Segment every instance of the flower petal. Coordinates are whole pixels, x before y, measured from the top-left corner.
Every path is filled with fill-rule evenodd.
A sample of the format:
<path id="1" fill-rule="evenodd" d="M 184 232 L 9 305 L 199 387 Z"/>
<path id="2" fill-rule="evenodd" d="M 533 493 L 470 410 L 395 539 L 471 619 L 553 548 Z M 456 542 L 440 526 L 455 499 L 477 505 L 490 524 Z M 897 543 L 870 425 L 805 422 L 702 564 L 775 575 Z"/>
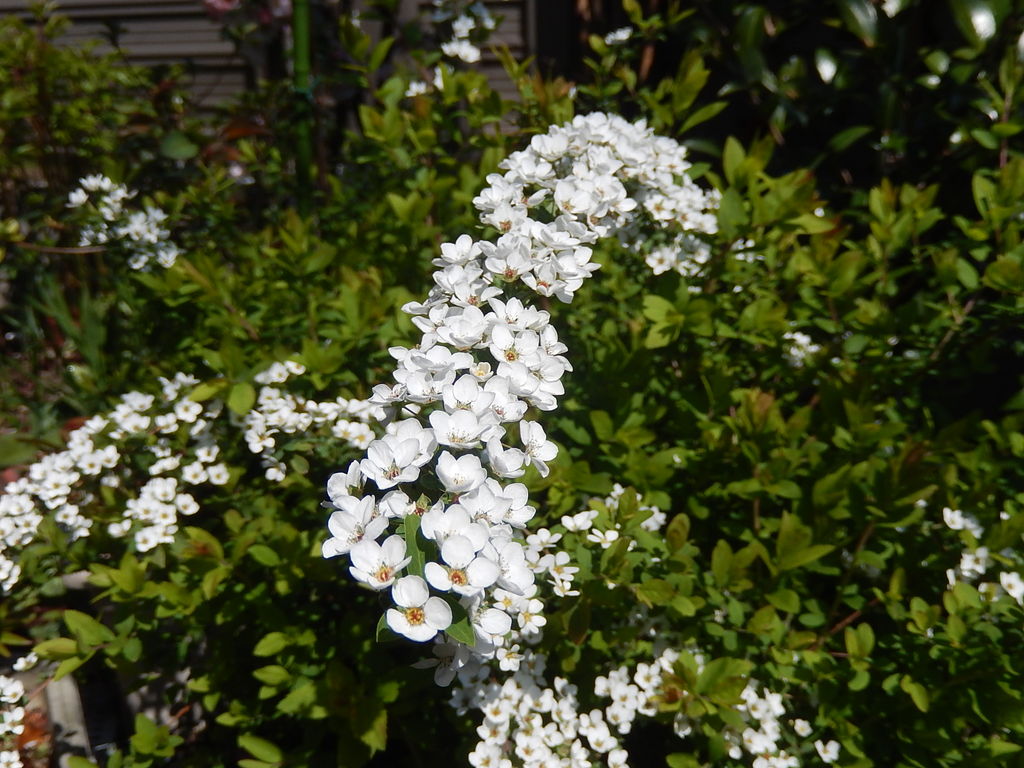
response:
<path id="1" fill-rule="evenodd" d="M 434 596 L 429 598 L 423 607 L 426 623 L 437 630 L 446 630 L 452 623 L 452 613 L 451 608 L 445 600 L 439 597 Z"/>
<path id="2" fill-rule="evenodd" d="M 429 596 L 429 589 L 421 577 L 414 575 L 409 575 L 396 580 L 392 588 L 392 599 L 399 605 L 405 608 L 422 606 Z"/>

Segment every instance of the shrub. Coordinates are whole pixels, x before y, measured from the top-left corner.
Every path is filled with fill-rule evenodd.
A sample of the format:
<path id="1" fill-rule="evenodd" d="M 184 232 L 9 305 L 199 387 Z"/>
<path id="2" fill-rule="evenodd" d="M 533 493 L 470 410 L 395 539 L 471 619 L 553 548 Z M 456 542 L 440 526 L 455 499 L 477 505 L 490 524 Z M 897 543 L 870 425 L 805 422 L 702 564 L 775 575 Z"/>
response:
<path id="1" fill-rule="evenodd" d="M 872 122 L 837 105 L 871 105 L 870 75 L 897 54 L 887 40 L 921 31 L 925 5 L 840 2 L 838 11 L 805 8 L 808 26 L 836 35 L 815 58 L 818 80 L 789 46 L 797 11 L 722 5 L 723 24 L 674 8 L 646 16 L 624 2 L 635 32 L 592 40 L 592 79 L 573 91 L 509 62 L 522 94 L 513 118 L 476 73 L 451 68 L 428 95 L 408 91 L 417 74 L 385 77 L 360 110 L 360 132 L 345 137 L 342 172 L 320 195 L 320 220 L 297 217 L 271 181 L 287 173 L 273 139 L 239 144 L 254 183 L 239 190 L 215 155 L 197 158 L 185 187 L 129 200 L 166 211 L 166 238 L 180 251 L 171 266 L 132 273 L 110 247 L 89 256 L 105 270 L 83 302 L 69 291 L 57 321 L 79 373 L 58 387 L 89 416 L 4 490 L 2 642 L 28 665 L 30 644 L 55 675 L 115 673 L 121 687 L 159 700 L 105 764 L 217 766 L 410 764 L 537 765 L 723 765 L 972 766 L 1019 765 L 1024 728 L 1016 655 L 1022 636 L 1021 314 L 1024 161 L 1010 140 L 1020 122 L 1020 20 L 1011 9 L 979 3 L 1000 25 L 978 29 L 973 16 L 936 14 L 919 59 L 907 56 L 889 78 L 905 99 Z M 489 394 L 529 404 L 500 430 L 491 417 L 458 415 Z M 495 330 L 533 291 L 541 294 L 527 329 Z M 455 483 L 448 463 L 501 476 L 473 491 Z M 701 42 L 663 71 L 659 40 Z M 960 97 L 1000 104 L 991 126 L 961 109 Z M 596 115 L 565 121 L 599 106 L 650 119 L 646 126 Z M 74 411 L 64 404 L 37 418 L 36 435 Z M 458 378 L 454 369 L 487 373 L 522 388 Z M 672 207 L 643 187 L 653 184 L 690 203 Z M 4 704 L 15 713 L 22 693 L 4 681 Z M 68 590 L 66 575 L 87 570 L 86 590 Z M 947 151 L 934 143 L 948 128 L 961 136 Z M 947 55 L 938 85 L 917 69 L 935 67 Z M 644 177 L 616 166 L 643 156 Z M 535 254 L 515 270 L 515 245 Z M 377 408 L 407 409 L 390 424 Z"/>

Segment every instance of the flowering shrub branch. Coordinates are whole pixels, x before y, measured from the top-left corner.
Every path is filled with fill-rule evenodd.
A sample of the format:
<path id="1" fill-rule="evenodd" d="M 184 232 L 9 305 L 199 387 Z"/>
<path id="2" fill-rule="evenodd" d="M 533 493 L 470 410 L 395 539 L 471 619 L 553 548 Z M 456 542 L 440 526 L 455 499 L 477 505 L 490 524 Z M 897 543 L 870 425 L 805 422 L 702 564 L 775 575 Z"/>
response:
<path id="1" fill-rule="evenodd" d="M 138 212 L 126 209 L 126 202 L 132 199 L 136 193 L 104 176 L 94 175 L 80 179 L 80 186 L 69 194 L 67 208 L 80 210 L 86 219 L 80 235 L 79 246 L 104 246 L 124 252 L 129 267 L 136 271 L 143 271 L 151 268 L 153 262 L 164 268 L 172 267 L 180 254 L 179 248 L 169 239 L 170 233 L 163 225 L 168 215 L 159 208 L 148 205 Z"/>
<path id="2" fill-rule="evenodd" d="M 29 467 L 24 476 L 5 485 L 0 501 L 0 592 L 10 592 L 22 575 L 16 554 L 35 539 L 41 526 L 51 519 L 68 532 L 71 541 L 91 535 L 95 522 L 105 523 L 105 532 L 116 539 L 130 536 L 135 550 L 142 553 L 172 542 L 183 519 L 197 514 L 205 489 L 227 485 L 238 479 L 241 469 L 231 469 L 225 461 L 242 437 L 250 452 L 259 456 L 269 482 L 283 482 L 286 469 L 281 457 L 281 439 L 298 435 L 340 438 L 353 448 L 365 448 L 373 434 L 367 423 L 379 410 L 368 402 L 342 398 L 324 402 L 312 401 L 280 387 L 306 370 L 299 362 L 274 363 L 253 378 L 261 387 L 250 406 L 229 397 L 245 430 L 240 436 L 234 413 L 217 392 L 187 373 L 163 379 L 160 396 L 137 392 L 127 393 L 110 413 L 93 417 L 69 434 L 66 450 L 47 455 Z M 248 384 L 240 386 L 239 392 L 251 391 Z"/>
<path id="3" fill-rule="evenodd" d="M 382 625 L 419 643 L 446 634 L 445 669 L 457 669 L 468 657 L 463 648 L 484 659 L 506 653 L 506 637 L 514 621 L 524 633 L 538 632 L 544 621 L 523 533 L 535 513 L 522 483 L 502 483 L 522 476 L 530 465 L 544 476 L 558 451 L 539 422 L 526 418 L 529 409 L 553 411 L 564 391 L 560 378 L 572 369 L 549 315 L 512 294 L 519 287 L 567 302 L 597 268 L 591 246 L 600 238 L 615 235 L 632 250 L 670 262 L 681 271 L 708 251 L 700 236 L 715 232 L 715 194 L 703 192 L 687 175 L 686 150 L 674 140 L 655 136 L 643 123 L 631 124 L 619 117 L 594 113 L 535 137 L 528 148 L 511 155 L 474 201 L 483 222 L 497 233 L 493 240 L 474 241 L 468 234 L 442 246 L 433 287 L 426 301 L 405 306 L 423 335 L 416 347 L 390 350 L 398 364 L 392 385 L 377 385 L 372 401 L 390 411 L 386 434 L 369 445 L 365 458 L 332 477 L 327 490 L 334 506 L 324 556 L 350 555 L 352 576 L 374 590 L 389 590 L 396 605 L 382 616 Z M 567 594 L 572 578 L 563 567 L 555 588 Z M 436 679 L 443 684 L 452 678 L 447 672 Z"/>

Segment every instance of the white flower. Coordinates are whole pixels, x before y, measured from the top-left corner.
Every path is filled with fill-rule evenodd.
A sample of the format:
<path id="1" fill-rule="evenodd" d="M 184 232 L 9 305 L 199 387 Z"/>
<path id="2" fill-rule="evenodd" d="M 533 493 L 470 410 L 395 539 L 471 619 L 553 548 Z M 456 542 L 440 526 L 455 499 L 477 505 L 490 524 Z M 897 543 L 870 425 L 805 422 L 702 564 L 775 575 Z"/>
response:
<path id="1" fill-rule="evenodd" d="M 826 743 L 821 740 L 815 740 L 814 746 L 823 762 L 829 764 L 833 763 L 838 759 L 840 752 L 840 745 L 836 740 L 831 740 Z"/>
<path id="2" fill-rule="evenodd" d="M 369 496 L 343 505 L 331 514 L 328 524 L 332 537 L 326 540 L 322 546 L 323 557 L 328 558 L 348 553 L 354 545 L 366 538 L 374 541 L 386 530 L 388 521 L 385 517 L 377 515 L 373 496 Z"/>
<path id="3" fill-rule="evenodd" d="M 1019 603 L 1024 604 L 1024 581 L 1018 572 L 1004 572 L 1000 573 L 999 580 L 1002 587 L 1011 597 Z"/>
<path id="4" fill-rule="evenodd" d="M 945 507 L 943 510 L 943 519 L 948 528 L 955 530 L 961 530 L 965 528 L 966 523 L 965 518 L 961 510 Z"/>
<path id="5" fill-rule="evenodd" d="M 632 36 L 632 28 L 627 26 L 615 30 L 607 34 L 604 38 L 604 43 L 609 46 L 618 45 L 628 41 Z"/>
<path id="6" fill-rule="evenodd" d="M 810 336 L 800 331 L 791 331 L 783 334 L 782 338 L 791 343 L 785 353 L 791 364 L 795 367 L 802 367 L 806 359 L 816 354 L 821 350 L 821 346 L 813 342 Z"/>
<path id="7" fill-rule="evenodd" d="M 521 647 L 517 644 L 515 644 L 510 647 L 502 647 L 497 649 L 496 654 L 499 663 L 499 667 L 502 671 L 511 672 L 519 671 L 522 656 L 519 652 Z"/>
<path id="8" fill-rule="evenodd" d="M 412 438 L 404 440 L 375 440 L 367 450 L 367 457 L 360 462 L 360 467 L 364 475 L 373 481 L 383 491 L 400 483 L 415 481 L 419 476 L 420 468 L 414 463 L 420 452 L 420 443 Z"/>
<path id="9" fill-rule="evenodd" d="M 965 552 L 962 554 L 959 568 L 962 575 L 967 578 L 978 577 L 982 576 L 987 569 L 990 563 L 989 552 L 986 547 L 979 547 L 973 552 Z"/>
<path id="10" fill-rule="evenodd" d="M 403 568 L 410 562 L 411 558 L 406 557 L 406 542 L 401 536 L 391 535 L 380 545 L 374 540 L 365 538 L 352 545 L 349 553 L 352 561 L 350 571 L 355 578 L 376 590 L 383 590 L 394 582 L 397 572 Z"/>
<path id="11" fill-rule="evenodd" d="M 441 49 L 444 55 L 453 58 L 457 58 L 467 63 L 475 63 L 479 61 L 481 56 L 480 50 L 466 39 L 454 39 L 441 45 Z"/>
<path id="12" fill-rule="evenodd" d="M 543 604 L 539 599 L 533 598 L 528 601 L 524 609 L 518 614 L 517 619 L 520 628 L 526 635 L 537 633 L 546 623 L 546 618 L 540 613 L 543 609 Z"/>
<path id="13" fill-rule="evenodd" d="M 39 659 L 38 655 L 34 652 L 29 652 L 29 653 L 19 658 L 14 662 L 13 667 L 14 671 L 22 671 L 30 669 L 38 663 Z"/>
<path id="14" fill-rule="evenodd" d="M 472 411 L 460 409 L 452 413 L 436 410 L 430 414 L 429 420 L 439 445 L 443 445 L 461 450 L 479 447 L 481 433 L 487 428 Z"/>
<path id="15" fill-rule="evenodd" d="M 400 609 L 388 609 L 386 615 L 387 624 L 392 630 L 417 642 L 425 642 L 435 637 L 438 632 L 446 629 L 452 624 L 452 612 L 450 607 L 442 598 L 429 596 L 429 591 L 425 582 L 419 576 L 412 575 L 403 577 L 395 582 L 391 592 L 392 598 Z"/>
<path id="16" fill-rule="evenodd" d="M 807 721 L 799 718 L 792 721 L 793 728 L 797 735 L 801 737 L 808 737 L 812 732 L 812 725 Z"/>
<path id="17" fill-rule="evenodd" d="M 619 531 L 615 529 L 611 529 L 602 531 L 596 529 L 591 531 L 587 535 L 587 539 L 592 542 L 598 544 L 604 549 L 608 549 L 619 537 Z"/>
<path id="18" fill-rule="evenodd" d="M 428 91 L 429 87 L 425 81 L 415 80 L 409 83 L 405 92 L 405 97 L 410 98 L 424 94 Z"/>
<path id="19" fill-rule="evenodd" d="M 561 521 L 562 525 L 568 530 L 574 532 L 581 532 L 589 530 L 598 514 L 597 510 L 585 510 L 570 516 L 562 516 Z"/>
<path id="20" fill-rule="evenodd" d="M 88 194 L 86 190 L 82 188 L 77 188 L 71 192 L 68 197 L 67 207 L 72 208 L 79 207 L 85 204 L 88 200 Z"/>
<path id="21" fill-rule="evenodd" d="M 471 15 L 462 14 L 452 22 L 452 26 L 453 34 L 458 38 L 464 38 L 468 36 L 476 26 L 476 21 Z"/>
<path id="22" fill-rule="evenodd" d="M 486 454 L 490 466 L 495 475 L 504 478 L 516 478 L 522 476 L 525 472 L 525 466 L 527 457 L 524 452 L 513 448 L 505 449 L 496 437 L 487 442 Z"/>
<path id="23" fill-rule="evenodd" d="M 434 683 L 442 687 L 446 687 L 451 684 L 459 670 L 466 666 L 470 659 L 470 651 L 464 644 L 455 642 L 442 642 L 436 639 L 432 649 L 434 658 L 421 660 L 411 665 L 416 668 L 424 669 L 434 667 Z"/>
<path id="24" fill-rule="evenodd" d="M 208 481 L 214 485 L 225 485 L 230 479 L 230 474 L 226 466 L 222 462 L 208 467 L 206 471 Z"/>
<path id="25" fill-rule="evenodd" d="M 497 564 L 485 557 L 479 556 L 470 539 L 461 535 L 454 535 L 445 539 L 441 546 L 441 556 L 446 566 L 431 561 L 425 564 L 425 576 L 430 585 L 441 591 L 452 591 L 465 596 L 471 596 L 492 585 L 497 581 L 500 571 Z"/>
<path id="26" fill-rule="evenodd" d="M 437 475 L 447 492 L 455 494 L 462 494 L 481 486 L 486 478 L 486 471 L 482 466 L 478 456 L 471 454 L 464 455 L 456 459 L 450 452 L 445 451 L 440 454 L 437 464 Z"/>
<path id="27" fill-rule="evenodd" d="M 441 253 L 438 266 L 444 266 L 450 264 L 464 266 L 474 261 L 479 255 L 481 251 L 480 244 L 475 242 L 469 235 L 464 234 L 459 236 L 454 243 L 442 243 L 440 247 Z"/>
<path id="28" fill-rule="evenodd" d="M 542 476 L 548 476 L 549 470 L 546 462 L 550 461 L 556 457 L 558 450 L 554 443 L 547 440 L 545 431 L 539 423 L 526 421 L 521 421 L 520 426 L 520 436 L 524 452 L 528 458 L 539 471 Z"/>

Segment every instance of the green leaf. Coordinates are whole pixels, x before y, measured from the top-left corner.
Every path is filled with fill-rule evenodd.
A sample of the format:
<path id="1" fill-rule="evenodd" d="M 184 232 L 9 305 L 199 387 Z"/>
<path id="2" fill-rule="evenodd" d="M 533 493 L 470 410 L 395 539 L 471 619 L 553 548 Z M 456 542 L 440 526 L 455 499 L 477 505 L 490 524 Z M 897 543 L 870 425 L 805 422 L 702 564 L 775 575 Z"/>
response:
<path id="1" fill-rule="evenodd" d="M 380 617 L 377 623 L 375 633 L 375 639 L 378 643 L 389 636 L 389 635 L 393 637 L 393 633 L 387 621 L 387 616 L 385 611 Z"/>
<path id="2" fill-rule="evenodd" d="M 159 149 L 161 154 L 170 159 L 175 160 L 187 160 L 196 156 L 199 151 L 199 147 L 193 143 L 180 131 L 175 130 L 165 134 L 160 143 Z"/>
<path id="3" fill-rule="evenodd" d="M 843 130 L 838 133 L 829 140 L 829 148 L 835 152 L 841 152 L 853 144 L 860 139 L 872 133 L 874 129 L 870 126 L 863 125 L 861 126 L 854 126 Z"/>
<path id="4" fill-rule="evenodd" d="M 868 669 L 857 669 L 854 675 L 847 684 L 849 689 L 855 691 L 864 690 L 870 682 L 871 676 Z"/>
<path id="5" fill-rule="evenodd" d="M 723 170 L 726 178 L 731 185 L 736 185 L 740 168 L 746 157 L 743 147 L 738 140 L 731 136 L 726 138 L 723 154 Z"/>
<path id="6" fill-rule="evenodd" d="M 670 607 L 684 617 L 691 617 L 696 615 L 697 607 L 693 601 L 689 597 L 681 595 L 677 595 L 671 600 Z"/>
<path id="7" fill-rule="evenodd" d="M 252 408 L 256 400 L 256 393 L 254 387 L 247 382 L 239 382 L 232 387 L 228 396 L 227 404 L 231 411 L 240 416 L 246 415 Z"/>
<path id="8" fill-rule="evenodd" d="M 291 679 L 291 674 L 287 669 L 279 665 L 270 665 L 255 669 L 252 674 L 255 678 L 266 685 L 279 686 L 287 682 Z"/>
<path id="9" fill-rule="evenodd" d="M 927 712 L 930 706 L 930 698 L 927 691 L 924 686 L 919 683 L 914 681 L 909 675 L 903 675 L 900 681 L 900 688 L 910 696 L 915 706 L 922 712 Z"/>
<path id="10" fill-rule="evenodd" d="M 837 220 L 821 216 L 810 213 L 806 213 L 789 220 L 789 224 L 809 234 L 819 234 L 834 231 L 837 227 Z"/>
<path id="11" fill-rule="evenodd" d="M 368 723 L 364 722 L 359 726 L 361 731 L 358 735 L 360 740 L 369 747 L 373 753 L 385 750 L 387 741 L 387 710 L 377 703 L 376 710 L 370 708 L 367 712 L 373 714 Z M 357 727 L 355 722 L 352 727 Z"/>
<path id="12" fill-rule="evenodd" d="M 259 544 L 255 544 L 248 548 L 247 553 L 255 560 L 262 565 L 269 567 L 274 567 L 280 564 L 281 561 L 279 555 L 267 545 Z"/>
<path id="13" fill-rule="evenodd" d="M 257 643 L 253 651 L 254 655 L 261 657 L 267 657 L 275 655 L 289 645 L 289 638 L 282 632 L 275 631 L 267 634 Z"/>
<path id="14" fill-rule="evenodd" d="M 779 571 L 790 570 L 806 565 L 819 559 L 835 549 L 833 545 L 814 545 L 804 549 L 790 552 L 785 556 L 779 559 L 778 565 Z"/>
<path id="15" fill-rule="evenodd" d="M 283 759 L 283 754 L 279 747 L 267 740 L 250 733 L 239 734 L 238 741 L 238 745 L 259 760 L 274 764 L 280 764 Z"/>
<path id="16" fill-rule="evenodd" d="M 692 128 L 713 118 L 728 106 L 728 102 L 722 101 L 715 101 L 701 107 L 689 115 L 679 130 L 680 134 L 684 134 Z"/>
<path id="17" fill-rule="evenodd" d="M 115 637 L 114 633 L 107 627 L 89 615 L 75 610 L 66 610 L 63 617 L 66 625 L 77 638 L 84 648 L 89 648 L 113 641 Z"/>
<path id="18" fill-rule="evenodd" d="M 189 399 L 196 402 L 203 402 L 212 398 L 220 394 L 227 385 L 227 381 L 222 378 L 218 378 L 210 381 L 200 383 L 193 389 L 189 396 Z"/>
<path id="19" fill-rule="evenodd" d="M 681 548 L 686 542 L 688 538 L 690 529 L 690 521 L 688 516 L 684 513 L 678 513 L 672 518 L 667 527 L 665 533 L 665 538 L 670 550 L 675 551 Z"/>
<path id="20" fill-rule="evenodd" d="M 665 605 L 671 601 L 677 590 L 668 582 L 662 579 L 654 579 L 647 580 L 635 587 L 635 592 L 638 599 L 649 607 Z"/>
<path id="21" fill-rule="evenodd" d="M 1015 258 L 1008 256 L 1000 256 L 985 269 L 983 280 L 985 284 L 997 290 L 1015 293 L 1024 292 L 1024 270 Z"/>
<path id="22" fill-rule="evenodd" d="M 979 284 L 979 276 L 977 271 L 973 265 L 964 258 L 957 259 L 955 267 L 957 276 L 962 285 L 969 290 L 975 290 Z"/>
<path id="23" fill-rule="evenodd" d="M 678 336 L 682 326 L 677 322 L 660 322 L 653 325 L 649 330 L 644 340 L 644 347 L 647 349 L 660 349 L 665 347 L 672 343 Z"/>
<path id="24" fill-rule="evenodd" d="M 596 435 L 598 439 L 604 442 L 611 442 L 614 436 L 614 427 L 611 418 L 605 411 L 599 410 L 595 410 L 590 412 L 590 419 Z"/>
<path id="25" fill-rule="evenodd" d="M 8 466 L 31 463 L 38 451 L 37 447 L 19 439 L 19 435 L 9 434 L 2 434 L 0 438 L 0 466 Z"/>
<path id="26" fill-rule="evenodd" d="M 313 719 L 321 719 L 326 716 L 326 711 L 323 706 L 317 704 L 317 687 L 313 682 L 307 681 L 298 685 L 289 693 L 278 702 L 277 707 L 278 711 L 287 714 L 303 713 L 306 717 Z"/>
<path id="27" fill-rule="evenodd" d="M 387 56 L 391 48 L 395 41 L 395 37 L 386 37 L 376 45 L 367 63 L 367 71 L 373 72 L 380 68 Z"/>
<path id="28" fill-rule="evenodd" d="M 444 631 L 453 639 L 471 646 L 475 645 L 475 634 L 467 617 L 464 617 L 455 622 Z"/>
<path id="29" fill-rule="evenodd" d="M 775 548 L 777 559 L 781 560 L 794 552 L 801 551 L 809 545 L 812 539 L 812 534 L 809 528 L 801 522 L 797 516 L 787 512 L 783 512 L 779 525 Z"/>
<path id="30" fill-rule="evenodd" d="M 839 0 L 839 7 L 840 14 L 848 29 L 861 39 L 866 46 L 871 47 L 877 43 L 877 27 L 878 21 L 876 8 L 869 0 Z"/>
<path id="31" fill-rule="evenodd" d="M 87 656 L 81 656 L 64 659 L 58 666 L 53 675 L 53 680 L 59 680 L 77 669 L 92 657 L 92 653 Z"/>
<path id="32" fill-rule="evenodd" d="M 765 596 L 769 603 L 780 610 L 790 613 L 797 613 L 800 609 L 800 597 L 796 591 L 789 589 L 780 589 Z"/>
<path id="33" fill-rule="evenodd" d="M 717 658 L 707 664 L 698 677 L 695 690 L 699 694 L 705 695 L 718 703 L 726 704 L 733 703 L 738 703 L 740 694 L 746 682 L 746 678 L 753 666 L 752 662 L 743 659 L 727 658 Z"/>
<path id="34" fill-rule="evenodd" d="M 475 646 L 475 634 L 470 623 L 465 609 L 457 600 L 454 595 L 448 593 L 440 595 L 449 605 L 452 611 L 453 622 L 445 631 L 451 638 L 472 647 Z"/>
<path id="35" fill-rule="evenodd" d="M 666 765 L 670 768 L 701 768 L 701 763 L 693 755 L 681 753 L 673 753 L 666 756 Z"/>
<path id="36" fill-rule="evenodd" d="M 73 639 L 60 637 L 44 641 L 35 646 L 34 650 L 42 659 L 59 660 L 77 656 L 79 650 L 78 645 Z"/>
<path id="37" fill-rule="evenodd" d="M 421 523 L 420 517 L 414 513 L 403 517 L 403 529 L 406 546 L 406 554 L 410 559 L 407 569 L 409 574 L 424 577 L 425 555 L 419 541 L 418 535 Z"/>
<path id="38" fill-rule="evenodd" d="M 737 237 L 740 232 L 748 225 L 748 215 L 741 195 L 734 187 L 730 187 L 723 194 L 720 201 L 718 211 L 718 221 L 724 237 L 731 238 Z"/>
<path id="39" fill-rule="evenodd" d="M 733 553 L 731 548 L 725 540 L 719 540 L 716 545 L 712 553 L 711 565 L 714 578 L 717 585 L 721 587 L 727 586 L 731 580 L 730 574 L 733 557 Z"/>
<path id="40" fill-rule="evenodd" d="M 119 569 L 112 569 L 108 572 L 111 579 L 118 588 L 129 594 L 135 594 L 139 592 L 145 583 L 145 570 L 135 558 L 129 553 L 125 553 L 121 561 Z"/>
<path id="41" fill-rule="evenodd" d="M 664 321 L 668 316 L 678 315 L 675 305 L 671 302 L 657 295 L 650 294 L 643 297 L 643 307 L 642 311 L 645 317 L 655 322 Z"/>

